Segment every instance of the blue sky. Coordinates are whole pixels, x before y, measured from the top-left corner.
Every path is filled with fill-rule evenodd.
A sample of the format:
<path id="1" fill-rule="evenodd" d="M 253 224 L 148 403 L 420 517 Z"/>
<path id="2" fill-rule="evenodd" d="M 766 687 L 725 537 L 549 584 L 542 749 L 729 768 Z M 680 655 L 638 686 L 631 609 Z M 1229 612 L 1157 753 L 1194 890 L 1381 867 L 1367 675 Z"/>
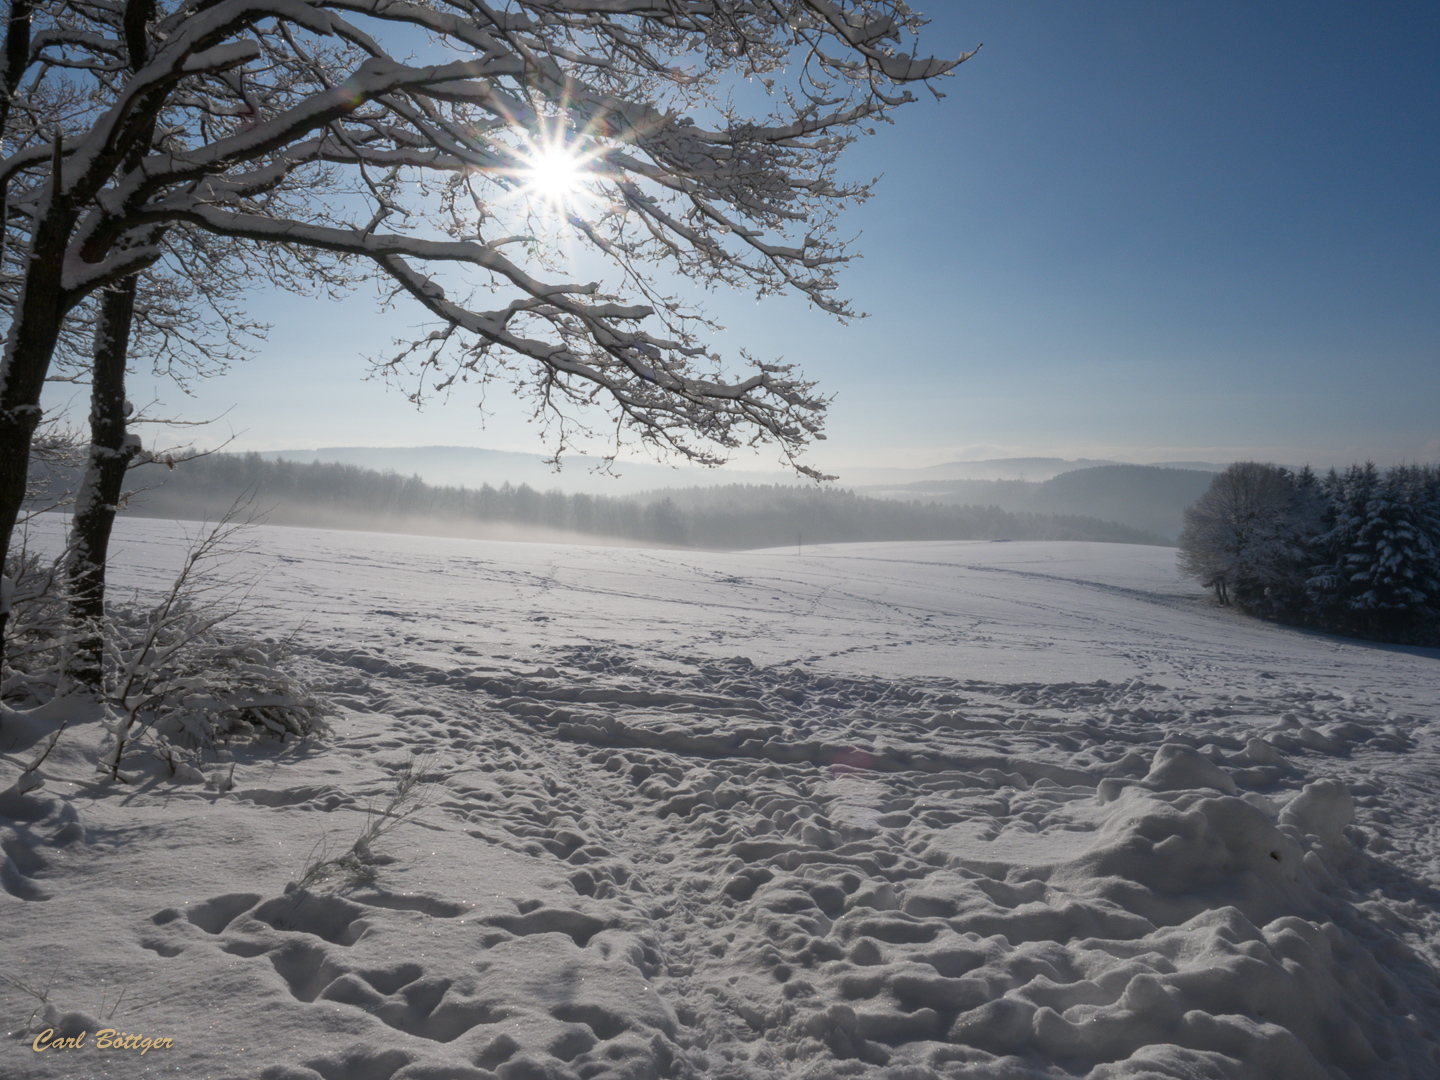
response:
<path id="1" fill-rule="evenodd" d="M 718 347 L 795 361 L 834 395 L 827 441 L 811 457 L 833 471 L 863 465 L 921 466 L 959 458 L 1044 455 L 1146 461 L 1258 459 L 1297 462 L 1440 460 L 1440 7 L 1432 3 L 920 3 L 931 19 L 923 51 L 952 56 L 984 42 L 983 50 L 943 83 L 944 101 L 925 98 L 853 149 L 845 171 L 855 177 L 883 174 L 873 199 L 844 219 L 865 257 L 844 272 L 843 290 L 872 317 L 844 328 L 797 300 L 715 296 L 708 307 L 727 327 Z M 203 387 L 192 402 L 166 395 L 185 416 L 227 414 L 238 448 L 447 444 L 543 450 L 519 403 L 494 393 L 483 429 L 472 400 L 458 397 L 417 414 L 401 395 L 365 378 L 367 357 L 417 317 L 408 311 L 379 318 L 363 295 L 340 306 L 268 296 L 257 302 L 276 329 L 258 359 Z"/>

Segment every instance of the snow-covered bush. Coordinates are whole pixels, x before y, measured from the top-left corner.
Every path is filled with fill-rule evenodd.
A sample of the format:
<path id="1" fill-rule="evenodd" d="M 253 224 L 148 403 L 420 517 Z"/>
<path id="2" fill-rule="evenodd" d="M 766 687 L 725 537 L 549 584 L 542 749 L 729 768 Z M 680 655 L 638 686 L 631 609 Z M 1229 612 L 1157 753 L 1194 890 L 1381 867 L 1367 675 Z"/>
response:
<path id="1" fill-rule="evenodd" d="M 260 737 L 301 738 L 323 731 L 324 704 L 285 667 L 286 643 L 233 632 L 229 621 L 250 604 L 249 582 L 223 572 L 228 560 L 243 550 L 235 542 L 246 524 L 235 508 L 217 524 L 194 540 L 172 585 L 155 603 L 108 604 L 103 620 L 105 681 L 99 694 L 66 677 L 76 635 L 66 600 L 65 555 L 53 559 L 22 549 L 6 563 L 5 583 L 11 606 L 0 691 L 9 719 L 41 737 L 61 717 L 73 723 L 101 718 L 108 729 L 100 765 L 117 777 L 123 761 L 145 751 L 167 763 L 172 773 L 197 780 L 202 759 L 224 742 Z"/>
<path id="2" fill-rule="evenodd" d="M 1214 590 L 1218 602 L 1277 617 L 1293 613 L 1303 599 L 1308 537 L 1316 533 L 1321 514 L 1314 482 L 1308 471 L 1299 475 L 1278 466 L 1249 462 L 1235 463 L 1216 476 L 1209 489 L 1185 513 L 1185 524 L 1179 539 L 1180 568 Z"/>
<path id="3" fill-rule="evenodd" d="M 323 706 L 305 685 L 283 669 L 284 644 L 244 638 L 233 641 L 220 632 L 215 610 L 183 604 L 161 605 L 146 612 L 123 611 L 107 619 L 108 647 L 117 668 L 110 680 L 111 736 L 104 763 L 114 772 L 124 754 L 138 743 L 146 743 L 177 772 L 182 763 L 195 767 L 204 753 L 223 741 L 272 734 L 284 741 L 288 737 L 303 738 L 321 730 Z"/>
<path id="4" fill-rule="evenodd" d="M 18 704 L 38 704 L 55 694 L 63 664 L 67 633 L 66 605 L 63 589 L 63 558 L 50 558 L 22 547 L 5 561 L 3 580 L 4 601 L 9 613 L 6 634 L 3 674 L 0 678 L 0 701 Z"/>
<path id="5" fill-rule="evenodd" d="M 200 757 L 223 740 L 259 735 L 303 738 L 322 729 L 323 704 L 298 680 L 281 668 L 285 644 L 226 635 L 221 627 L 246 607 L 250 593 L 245 581 L 217 574 L 216 570 L 241 551 L 234 540 L 249 522 L 237 520 L 241 509 L 237 503 L 218 524 L 193 542 L 169 591 L 153 607 L 116 608 L 106 614 L 106 696 L 110 737 L 100 764 L 116 776 L 126 753 L 143 741 L 175 771 L 193 775 Z"/>

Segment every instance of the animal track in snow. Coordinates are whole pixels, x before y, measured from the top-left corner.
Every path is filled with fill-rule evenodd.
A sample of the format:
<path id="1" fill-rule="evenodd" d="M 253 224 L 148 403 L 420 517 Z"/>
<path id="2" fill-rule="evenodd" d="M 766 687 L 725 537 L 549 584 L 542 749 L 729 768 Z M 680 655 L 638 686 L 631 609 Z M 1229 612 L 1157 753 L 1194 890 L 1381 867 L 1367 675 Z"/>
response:
<path id="1" fill-rule="evenodd" d="M 47 901 L 52 895 L 34 879 L 46 866 L 46 860 L 37 852 L 32 844 L 11 833 L 0 843 L 3 859 L 0 863 L 0 884 L 7 893 L 23 901 Z"/>
<path id="2" fill-rule="evenodd" d="M 290 997 L 302 1005 L 323 1004 L 357 1010 L 396 1031 L 439 1045 L 453 1046 L 479 1070 L 505 1065 L 518 1076 L 532 1066 L 545 1076 L 545 1061 L 574 1063 L 654 1070 L 653 1034 L 631 1030 L 636 1000 L 650 1003 L 641 1010 L 666 1037 L 675 1033 L 675 1019 L 646 985 L 659 959 L 643 939 L 617 926 L 617 921 L 533 899 L 518 901 L 514 912 L 473 916 L 474 907 L 429 897 L 364 890 L 349 897 L 294 891 L 267 899 L 256 893 L 228 893 L 181 909 L 167 908 L 151 917 L 156 930 L 141 943 L 163 957 L 177 956 L 194 940 L 205 939 L 232 956 L 269 965 Z M 447 942 L 442 963 L 392 960 L 384 929 L 393 918 L 427 918 L 457 929 L 459 937 Z M 348 1057 L 312 1060 L 302 1067 L 274 1067 L 266 1076 L 335 1075 L 345 1061 L 365 1075 L 399 1071 L 412 1057 L 377 1059 L 358 1049 Z M 574 988 L 545 1013 L 518 1011 L 511 1002 L 517 981 Z M 455 1068 L 444 1076 L 468 1074 Z M 584 1075 L 602 1075 L 593 1066 Z"/>
<path id="3" fill-rule="evenodd" d="M 584 948 L 594 936 L 611 925 L 605 921 L 574 910 L 543 907 L 529 910 L 517 915 L 490 916 L 483 921 L 517 936 L 524 937 L 539 934 L 555 933 L 562 934 L 572 939 L 577 947 Z"/>
<path id="4" fill-rule="evenodd" d="M 363 916 L 367 913 L 364 907 L 333 895 L 311 893 L 297 889 L 293 893 L 266 901 L 251 912 L 251 917 L 278 930 L 315 935 L 332 944 L 347 946 L 354 945 L 370 926 Z"/>
<path id="5" fill-rule="evenodd" d="M 364 906 L 404 911 L 412 911 L 443 919 L 455 918 L 473 910 L 473 906 L 424 895 L 401 895 L 372 889 L 352 894 Z"/>
<path id="6" fill-rule="evenodd" d="M 322 785 L 275 790 L 262 788 L 238 790 L 233 793 L 237 798 L 270 807 L 302 806 L 328 812 L 339 808 L 353 806 L 355 802 L 354 798 L 332 786 Z"/>

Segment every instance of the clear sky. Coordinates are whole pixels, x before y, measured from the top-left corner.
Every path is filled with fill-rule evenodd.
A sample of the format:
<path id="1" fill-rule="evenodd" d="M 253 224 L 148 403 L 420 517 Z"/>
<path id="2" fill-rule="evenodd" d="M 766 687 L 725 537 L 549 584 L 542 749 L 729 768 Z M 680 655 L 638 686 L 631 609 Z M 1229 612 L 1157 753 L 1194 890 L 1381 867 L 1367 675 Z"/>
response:
<path id="1" fill-rule="evenodd" d="M 820 467 L 919 466 L 962 458 L 1044 455 L 1150 461 L 1257 459 L 1316 464 L 1440 460 L 1440 4 L 1426 3 L 1229 2 L 915 2 L 932 20 L 922 50 L 951 56 L 985 43 L 943 86 L 944 101 L 921 100 L 851 151 L 850 176 L 883 175 L 872 200 L 845 218 L 865 258 L 844 271 L 843 289 L 870 318 L 844 328 L 798 300 L 716 296 L 709 308 L 729 328 L 716 342 L 728 354 L 784 355 L 834 393 L 828 440 L 810 456 Z M 218 428 L 236 431 L 235 449 L 448 444 L 542 451 L 518 401 L 493 393 L 483 429 L 473 400 L 459 396 L 417 413 L 398 392 L 365 380 L 366 360 L 420 317 L 410 310 L 379 317 L 365 295 L 338 305 L 266 296 L 256 306 L 276 327 L 260 356 L 186 400 L 168 390 L 174 411 L 194 418 L 232 409 Z"/>

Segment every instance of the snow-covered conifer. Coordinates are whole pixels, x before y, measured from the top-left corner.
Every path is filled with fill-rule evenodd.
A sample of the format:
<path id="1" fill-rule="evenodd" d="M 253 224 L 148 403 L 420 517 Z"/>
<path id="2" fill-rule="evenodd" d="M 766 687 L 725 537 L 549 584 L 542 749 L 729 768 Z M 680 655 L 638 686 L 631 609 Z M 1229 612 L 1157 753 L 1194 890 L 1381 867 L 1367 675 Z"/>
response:
<path id="1" fill-rule="evenodd" d="M 1324 557 L 1307 582 L 1319 623 L 1329 628 L 1389 640 L 1413 640 L 1430 618 L 1440 596 L 1440 553 L 1433 516 L 1427 509 L 1432 471 L 1404 466 L 1382 473 L 1370 462 L 1362 466 L 1352 466 L 1344 475 L 1328 484 L 1330 527 L 1316 543 Z"/>

